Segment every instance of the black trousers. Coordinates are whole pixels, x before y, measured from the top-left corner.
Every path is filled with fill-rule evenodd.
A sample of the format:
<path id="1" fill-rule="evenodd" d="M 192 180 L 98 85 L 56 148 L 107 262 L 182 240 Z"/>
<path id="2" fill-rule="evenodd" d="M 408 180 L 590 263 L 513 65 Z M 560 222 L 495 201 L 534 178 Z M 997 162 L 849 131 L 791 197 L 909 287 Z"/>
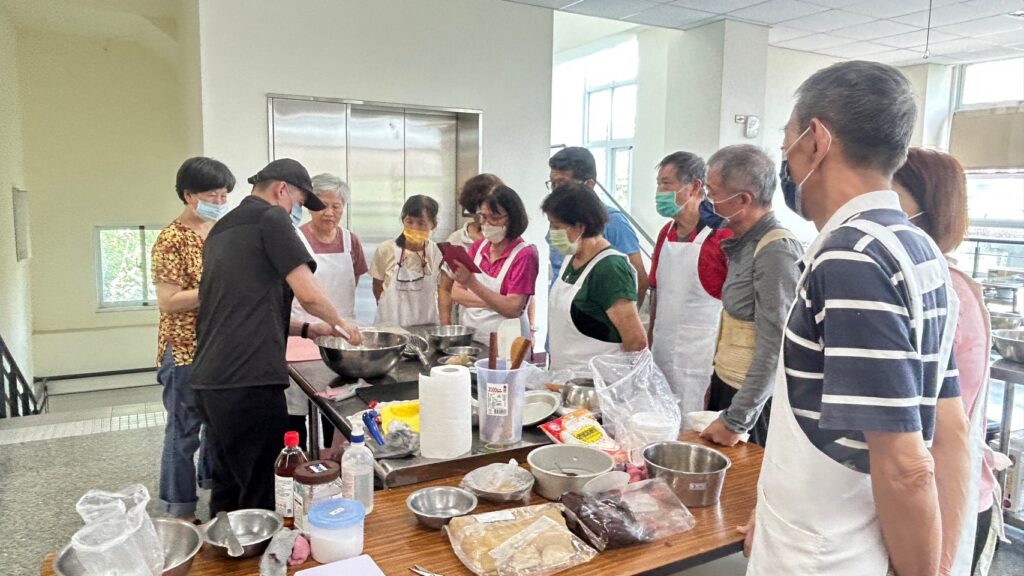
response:
<path id="1" fill-rule="evenodd" d="M 300 439 L 299 445 L 304 450 L 308 450 L 307 441 L 308 431 L 307 416 L 288 415 L 288 430 L 298 432 Z M 331 447 L 335 428 L 327 418 L 321 412 L 320 419 L 320 424 L 325 448 Z"/>
<path id="2" fill-rule="evenodd" d="M 275 509 L 274 482 L 274 463 L 283 446 L 283 437 L 287 429 L 288 416 L 283 387 L 261 386 L 220 390 L 194 390 L 201 418 L 207 427 L 208 454 L 212 457 L 213 473 L 210 506 L 211 516 L 220 512 L 248 508 Z"/>
<path id="3" fill-rule="evenodd" d="M 993 510 L 990 508 L 987 510 L 979 513 L 978 516 L 976 531 L 976 536 L 972 561 L 971 574 L 975 572 L 978 562 L 987 542 L 988 534 L 991 526 Z"/>
<path id="4" fill-rule="evenodd" d="M 710 384 L 708 410 L 719 411 L 728 409 L 731 405 L 733 398 L 738 390 L 730 386 L 713 373 Z M 754 425 L 749 431 L 750 436 L 749 441 L 762 446 L 766 446 L 768 431 L 769 416 L 771 407 L 771 398 L 765 404 Z"/>

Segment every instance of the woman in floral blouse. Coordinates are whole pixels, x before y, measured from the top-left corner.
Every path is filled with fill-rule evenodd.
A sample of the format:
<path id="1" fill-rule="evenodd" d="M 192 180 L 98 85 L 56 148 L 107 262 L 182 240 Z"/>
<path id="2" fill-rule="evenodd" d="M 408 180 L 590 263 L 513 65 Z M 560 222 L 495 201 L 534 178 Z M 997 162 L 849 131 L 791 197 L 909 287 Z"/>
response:
<path id="1" fill-rule="evenodd" d="M 159 490 L 159 502 L 162 509 L 169 514 L 190 520 L 194 520 L 197 500 L 197 471 L 193 460 L 196 450 L 200 451 L 198 482 L 201 487 L 209 483 L 211 475 L 200 441 L 201 422 L 196 409 L 190 384 L 191 367 L 196 345 L 195 325 L 199 302 L 198 289 L 203 267 L 203 244 L 214 223 L 227 212 L 227 194 L 234 188 L 235 180 L 229 169 L 219 161 L 204 157 L 194 157 L 185 161 L 178 171 L 176 181 L 176 193 L 185 206 L 181 214 L 162 231 L 153 247 L 151 256 L 153 281 L 155 285 L 160 313 L 157 357 L 158 379 L 163 388 L 163 404 L 168 414 L 161 463 Z"/>

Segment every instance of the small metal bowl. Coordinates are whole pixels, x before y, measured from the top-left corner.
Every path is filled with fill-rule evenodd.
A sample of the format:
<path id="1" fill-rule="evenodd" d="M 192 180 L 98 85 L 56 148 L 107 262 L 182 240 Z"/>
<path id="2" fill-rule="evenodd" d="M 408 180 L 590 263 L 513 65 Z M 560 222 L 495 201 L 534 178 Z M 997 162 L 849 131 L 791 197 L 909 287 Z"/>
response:
<path id="1" fill-rule="evenodd" d="M 587 379 L 576 379 L 568 382 L 563 386 L 561 398 L 562 402 L 561 406 L 564 410 L 567 413 L 579 408 L 586 408 L 592 412 L 598 412 L 600 409 L 600 401 L 594 386 L 593 380 Z"/>
<path id="2" fill-rule="evenodd" d="M 438 365 L 452 365 L 463 366 L 475 372 L 475 367 L 474 365 L 477 360 L 477 358 L 473 356 L 466 356 L 468 364 L 456 363 L 452 363 L 449 361 L 461 357 L 458 355 L 447 355 L 438 357 L 437 362 Z"/>
<path id="3" fill-rule="evenodd" d="M 560 404 L 560 396 L 553 392 L 538 390 L 533 390 L 525 392 L 525 403 L 523 411 L 523 426 L 534 426 L 546 420 L 556 412 Z"/>
<path id="4" fill-rule="evenodd" d="M 483 348 L 476 346 L 453 346 L 445 349 L 443 354 L 450 356 L 457 356 L 463 354 L 475 358 L 479 358 L 483 352 Z"/>
<path id="5" fill-rule="evenodd" d="M 428 342 L 436 351 L 441 352 L 451 347 L 472 345 L 473 337 L 476 331 L 473 327 L 461 325 L 445 325 L 443 326 L 435 326 L 425 329 L 423 333 Z"/>
<path id="6" fill-rule="evenodd" d="M 162 576 L 184 576 L 190 569 L 193 559 L 201 547 L 203 539 L 199 528 L 188 522 L 174 518 L 154 518 L 152 521 L 158 537 L 163 545 L 165 559 Z M 54 561 L 53 568 L 55 573 L 60 576 L 81 576 L 86 574 L 76 555 L 73 547 L 69 545 L 62 550 Z"/>
<path id="7" fill-rule="evenodd" d="M 282 517 L 273 511 L 261 509 L 242 509 L 228 513 L 228 519 L 235 534 L 243 548 L 243 555 L 237 558 L 247 558 L 261 554 L 269 544 L 271 539 L 283 526 Z M 204 539 L 218 555 L 228 558 L 235 558 L 228 554 L 226 527 L 221 525 L 215 517 L 204 526 Z"/>
<path id="8" fill-rule="evenodd" d="M 406 505 L 423 526 L 434 529 L 440 529 L 453 518 L 471 513 L 476 507 L 478 503 L 477 496 L 458 487 L 427 487 L 414 492 L 407 498 Z"/>

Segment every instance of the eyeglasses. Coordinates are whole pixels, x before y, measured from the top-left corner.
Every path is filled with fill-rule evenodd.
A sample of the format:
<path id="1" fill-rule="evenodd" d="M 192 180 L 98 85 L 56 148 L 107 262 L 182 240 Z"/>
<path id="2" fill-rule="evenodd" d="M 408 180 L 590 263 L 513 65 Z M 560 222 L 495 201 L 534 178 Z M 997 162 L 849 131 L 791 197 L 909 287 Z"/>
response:
<path id="1" fill-rule="evenodd" d="M 706 200 L 713 204 L 718 204 L 726 202 L 744 193 L 748 193 L 745 191 L 740 191 L 733 194 L 727 197 L 717 200 L 710 196 L 710 188 L 705 184 L 701 190 L 701 194 L 702 200 Z"/>
<path id="2" fill-rule="evenodd" d="M 545 183 L 545 186 L 548 191 L 552 191 L 556 187 L 565 184 L 573 183 L 574 184 L 584 184 L 587 182 L 583 180 L 576 180 L 560 181 L 556 182 L 548 179 Z"/>
<path id="3" fill-rule="evenodd" d="M 507 214 L 485 214 L 482 212 L 476 212 L 475 217 L 480 222 L 485 222 L 492 225 L 498 225 L 507 220 L 508 216 Z"/>

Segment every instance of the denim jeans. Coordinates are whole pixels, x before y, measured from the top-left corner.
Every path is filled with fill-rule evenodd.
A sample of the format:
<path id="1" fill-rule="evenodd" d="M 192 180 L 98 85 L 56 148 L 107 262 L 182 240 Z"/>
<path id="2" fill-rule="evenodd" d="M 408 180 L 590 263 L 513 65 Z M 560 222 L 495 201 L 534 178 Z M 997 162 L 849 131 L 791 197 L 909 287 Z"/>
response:
<path id="1" fill-rule="evenodd" d="M 159 383 L 163 386 L 163 403 L 167 412 L 165 434 L 161 460 L 159 491 L 159 508 L 174 516 L 194 514 L 198 500 L 197 487 L 209 488 L 212 477 L 210 462 L 206 455 L 205 436 L 190 385 L 192 365 L 176 366 L 169 346 L 163 356 L 157 375 Z M 198 478 L 194 459 L 197 449 L 199 453 Z"/>

